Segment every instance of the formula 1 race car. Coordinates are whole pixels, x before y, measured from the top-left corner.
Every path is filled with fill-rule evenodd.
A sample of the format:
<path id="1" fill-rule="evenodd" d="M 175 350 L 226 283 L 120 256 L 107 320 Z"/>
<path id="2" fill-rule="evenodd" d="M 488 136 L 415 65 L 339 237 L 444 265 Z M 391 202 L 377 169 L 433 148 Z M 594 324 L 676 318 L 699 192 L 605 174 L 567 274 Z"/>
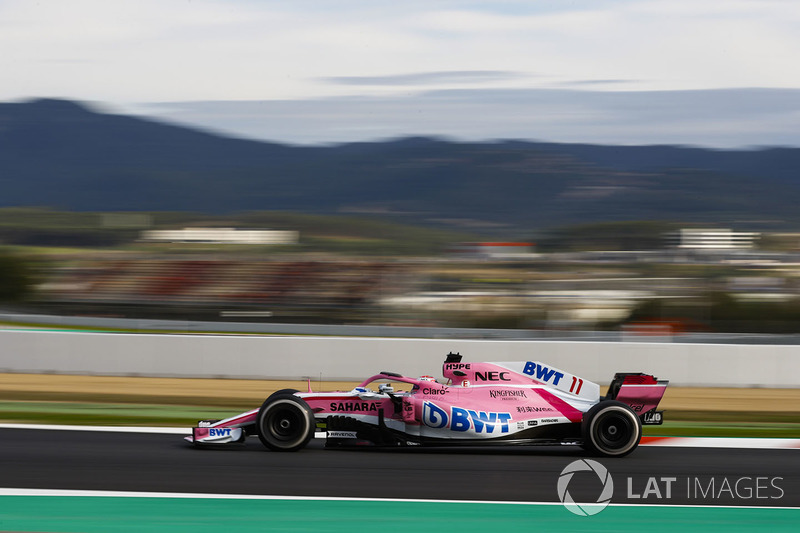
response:
<path id="1" fill-rule="evenodd" d="M 443 366 L 444 385 L 429 376 L 411 378 L 390 372 L 382 372 L 367 379 L 348 392 L 303 393 L 288 389 L 275 392 L 259 408 L 222 421 L 201 421 L 186 440 L 198 445 L 244 442 L 247 435 L 256 435 L 267 448 L 276 451 L 296 451 L 306 447 L 318 428 L 326 433 L 326 447 L 382 446 L 423 446 L 576 444 L 595 454 L 617 457 L 627 455 L 638 446 L 642 433 L 642 424 L 662 424 L 664 412 L 656 410 L 669 382 L 643 373 L 616 373 L 605 397 L 600 397 L 600 386 L 541 362 L 464 363 L 460 354 L 449 353 Z M 409 391 L 395 390 L 395 386 L 408 385 Z M 367 388 L 375 382 L 377 391 Z"/>

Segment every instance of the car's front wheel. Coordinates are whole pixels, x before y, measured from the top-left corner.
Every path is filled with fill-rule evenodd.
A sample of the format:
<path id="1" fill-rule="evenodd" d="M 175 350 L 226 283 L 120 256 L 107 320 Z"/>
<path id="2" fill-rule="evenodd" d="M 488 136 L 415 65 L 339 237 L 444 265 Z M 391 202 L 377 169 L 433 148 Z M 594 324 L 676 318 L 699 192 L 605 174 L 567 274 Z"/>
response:
<path id="1" fill-rule="evenodd" d="M 256 424 L 259 438 L 264 445 L 274 451 L 296 451 L 305 447 L 314 435 L 316 425 L 312 410 L 304 400 L 288 392 L 274 394 L 267 399 L 261 407 L 257 415 Z"/>
<path id="2" fill-rule="evenodd" d="M 598 454 L 611 457 L 620 457 L 631 453 L 639 444 L 642 434 L 642 424 L 635 412 L 627 405 L 617 401 L 607 400 L 599 403 L 591 408 L 584 417 L 582 432 L 583 432 L 584 448 Z"/>

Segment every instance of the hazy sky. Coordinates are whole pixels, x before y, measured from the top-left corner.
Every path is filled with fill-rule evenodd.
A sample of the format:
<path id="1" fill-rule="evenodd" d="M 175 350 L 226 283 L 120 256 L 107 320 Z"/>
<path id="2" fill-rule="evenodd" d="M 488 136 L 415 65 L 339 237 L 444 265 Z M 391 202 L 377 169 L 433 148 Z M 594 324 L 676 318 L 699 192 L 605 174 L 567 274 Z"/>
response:
<path id="1" fill-rule="evenodd" d="M 247 136 L 294 142 L 331 142 L 415 134 L 440 134 L 473 139 L 505 137 L 601 142 L 663 142 L 727 146 L 769 144 L 799 144 L 800 101 L 800 3 L 796 0 L 722 0 L 430 1 L 337 0 L 333 1 L 188 0 L 0 0 L 0 101 L 16 101 L 33 97 L 59 97 L 103 103 L 115 110 L 144 113 Z M 729 89 L 784 89 L 776 92 Z"/>

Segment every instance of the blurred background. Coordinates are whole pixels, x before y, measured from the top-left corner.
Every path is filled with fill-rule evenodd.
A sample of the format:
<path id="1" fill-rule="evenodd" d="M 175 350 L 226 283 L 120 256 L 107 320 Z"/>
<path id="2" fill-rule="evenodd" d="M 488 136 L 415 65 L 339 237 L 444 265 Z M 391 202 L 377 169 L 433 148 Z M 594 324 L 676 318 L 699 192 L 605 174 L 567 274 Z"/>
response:
<path id="1" fill-rule="evenodd" d="M 0 182 L 0 299 L 6 321 L 21 321 L 14 313 L 86 317 L 341 325 L 361 325 L 514 330 L 504 336 L 597 334 L 615 340 L 628 338 L 800 333 L 800 218 L 798 214 L 800 149 L 704 149 L 661 146 L 637 147 L 562 144 L 518 141 L 473 143 L 424 137 L 309 147 L 235 139 L 137 117 L 107 113 L 90 104 L 50 99 L 0 105 Z"/>
<path id="2" fill-rule="evenodd" d="M 147 2 L 82 0 L 68 7 L 50 0 L 34 3 L 12 0 L 1 3 L 0 68 L 0 305 L 5 312 L 127 318 L 482 328 L 560 334 L 579 331 L 630 336 L 679 336 L 696 333 L 796 334 L 798 330 L 797 252 L 800 247 L 800 131 L 800 78 L 793 66 L 800 44 L 796 30 L 800 10 L 789 2 L 627 2 L 408 2 L 375 6 L 373 2 Z"/>

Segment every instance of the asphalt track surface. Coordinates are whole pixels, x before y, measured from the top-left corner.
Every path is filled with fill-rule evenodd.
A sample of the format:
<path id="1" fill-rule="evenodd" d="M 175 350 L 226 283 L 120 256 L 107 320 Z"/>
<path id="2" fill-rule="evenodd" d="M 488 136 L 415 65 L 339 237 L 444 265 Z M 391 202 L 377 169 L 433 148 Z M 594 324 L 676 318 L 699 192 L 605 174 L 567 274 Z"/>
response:
<path id="1" fill-rule="evenodd" d="M 187 443 L 178 435 L 17 429 L 0 429 L 0 487 L 11 488 L 303 496 L 453 500 L 558 502 L 557 483 L 562 470 L 573 461 L 588 457 L 577 447 L 540 447 L 326 450 L 321 439 L 315 439 L 308 448 L 296 453 L 269 452 L 253 437 L 245 444 L 198 449 Z M 614 480 L 613 503 L 625 503 L 800 507 L 800 450 L 766 450 L 642 447 L 627 457 L 615 459 L 593 458 L 606 467 Z M 601 482 L 594 473 L 580 472 L 569 482 L 569 490 L 575 501 L 589 501 L 600 493 Z"/>

